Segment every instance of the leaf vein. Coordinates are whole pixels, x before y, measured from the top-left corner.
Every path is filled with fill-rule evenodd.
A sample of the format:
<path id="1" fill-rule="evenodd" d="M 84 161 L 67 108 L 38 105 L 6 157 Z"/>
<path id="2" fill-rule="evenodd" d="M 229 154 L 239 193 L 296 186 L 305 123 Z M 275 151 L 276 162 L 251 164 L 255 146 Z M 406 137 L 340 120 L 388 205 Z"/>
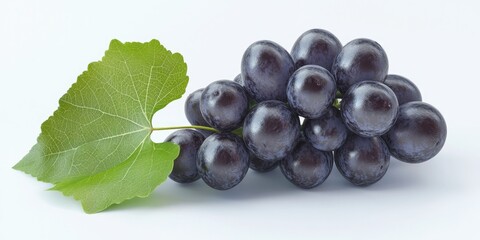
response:
<path id="1" fill-rule="evenodd" d="M 76 147 L 73 147 L 69 149 L 64 150 L 43 155 L 42 157 L 47 157 L 57 155 L 68 152 L 74 150 L 75 150 L 87 144 L 98 142 L 111 139 L 118 137 L 122 137 L 128 135 L 144 131 L 147 129 L 137 129 L 137 130 L 124 133 L 116 135 L 106 137 L 94 140 L 95 141 L 86 142 Z"/>
<path id="2" fill-rule="evenodd" d="M 128 118 L 114 114 L 107 112 L 97 108 L 80 105 L 70 102 L 64 99 L 61 99 L 60 101 L 67 104 L 71 105 L 71 106 L 87 110 L 97 111 L 101 113 L 106 115 L 124 120 L 129 122 L 140 127 L 145 128 L 149 128 L 149 126 L 145 126 L 138 123 Z"/>

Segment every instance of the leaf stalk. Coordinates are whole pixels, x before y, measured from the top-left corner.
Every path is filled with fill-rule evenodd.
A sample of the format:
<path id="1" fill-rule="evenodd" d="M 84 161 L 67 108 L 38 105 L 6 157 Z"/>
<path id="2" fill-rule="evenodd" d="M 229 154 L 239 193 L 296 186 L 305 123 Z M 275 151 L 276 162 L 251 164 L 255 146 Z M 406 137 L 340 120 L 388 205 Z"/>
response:
<path id="1" fill-rule="evenodd" d="M 211 127 L 198 125 L 192 125 L 190 126 L 178 126 L 160 127 L 152 127 L 151 130 L 154 131 L 170 130 L 181 129 L 198 129 L 210 131 L 217 133 L 219 132 L 219 131 Z"/>

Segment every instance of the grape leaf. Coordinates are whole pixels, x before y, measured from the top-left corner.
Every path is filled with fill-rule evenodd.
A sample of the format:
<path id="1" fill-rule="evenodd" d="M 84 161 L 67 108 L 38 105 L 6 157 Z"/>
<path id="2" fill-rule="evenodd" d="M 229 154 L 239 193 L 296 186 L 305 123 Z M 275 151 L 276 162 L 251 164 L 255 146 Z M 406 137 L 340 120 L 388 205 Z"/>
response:
<path id="1" fill-rule="evenodd" d="M 165 180 L 173 167 L 173 160 L 177 157 L 179 149 L 178 145 L 171 143 L 156 144 L 151 142 L 143 142 L 141 147 L 127 160 L 116 166 L 108 170 L 89 177 L 74 181 L 59 183 L 51 189 L 57 190 L 68 196 L 73 195 L 74 198 L 82 201 L 84 211 L 88 213 L 94 213 L 102 210 L 114 203 L 118 204 L 125 200 L 134 196 L 139 197 L 147 197 L 155 188 L 159 184 Z"/>
<path id="2" fill-rule="evenodd" d="M 186 73 L 187 68 L 182 56 L 177 53 L 173 54 L 167 50 L 156 40 L 145 43 L 122 43 L 117 40 L 112 40 L 109 47 L 101 61 L 89 64 L 88 69 L 78 77 L 77 81 L 59 101 L 59 107 L 51 117 L 42 124 L 41 133 L 31 151 L 13 168 L 30 174 L 39 180 L 56 184 L 53 188 L 82 202 L 84 210 L 89 213 L 101 211 L 111 205 L 135 197 L 147 197 L 154 188 L 164 181 L 173 168 L 173 162 L 179 152 L 179 146 L 169 143 L 153 143 L 150 138 L 152 130 L 151 121 L 154 113 L 164 107 L 170 102 L 181 97 L 185 91 L 188 80 Z"/>

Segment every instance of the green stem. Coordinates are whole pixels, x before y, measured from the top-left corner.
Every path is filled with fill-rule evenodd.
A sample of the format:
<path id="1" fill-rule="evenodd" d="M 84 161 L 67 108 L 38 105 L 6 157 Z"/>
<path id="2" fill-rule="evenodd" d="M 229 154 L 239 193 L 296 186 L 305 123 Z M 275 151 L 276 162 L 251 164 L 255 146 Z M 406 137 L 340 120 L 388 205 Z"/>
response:
<path id="1" fill-rule="evenodd" d="M 342 98 L 343 97 L 340 91 L 337 91 L 336 94 L 336 98 Z"/>
<path id="2" fill-rule="evenodd" d="M 243 129 L 241 126 L 240 128 L 238 128 L 230 132 L 240 137 L 242 137 Z"/>
<path id="3" fill-rule="evenodd" d="M 205 126 L 196 125 L 192 125 L 190 126 L 180 126 L 162 127 L 154 127 L 150 129 L 153 131 L 169 130 L 182 129 L 197 129 L 206 130 L 218 133 L 219 131 L 213 128 Z"/>
<path id="4" fill-rule="evenodd" d="M 337 98 L 334 100 L 333 107 L 334 107 L 338 109 L 340 109 L 341 101 L 343 99 Z"/>

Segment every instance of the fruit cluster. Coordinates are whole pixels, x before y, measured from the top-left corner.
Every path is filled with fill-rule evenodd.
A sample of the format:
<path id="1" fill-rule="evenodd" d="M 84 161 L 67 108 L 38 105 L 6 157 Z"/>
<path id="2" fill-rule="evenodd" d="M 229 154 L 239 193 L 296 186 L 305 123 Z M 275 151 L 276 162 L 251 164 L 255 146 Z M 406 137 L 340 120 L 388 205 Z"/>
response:
<path id="1" fill-rule="evenodd" d="M 423 102 L 419 89 L 408 79 L 398 75 L 388 75 L 388 60 L 385 51 L 377 42 L 367 39 L 356 39 L 343 46 L 332 33 L 319 29 L 312 29 L 302 34 L 295 43 L 290 53 L 273 41 L 258 41 L 249 46 L 242 57 L 241 72 L 233 81 L 225 80 L 216 81 L 190 94 L 185 102 L 185 111 L 188 121 L 193 125 L 208 126 L 217 129 L 217 133 L 204 130 L 180 130 L 171 134 L 166 140 L 179 144 L 181 149 L 170 178 L 181 183 L 193 182 L 201 177 L 212 188 L 223 190 L 234 187 L 243 179 L 249 168 L 261 172 L 269 171 L 278 166 L 289 181 L 302 188 L 312 188 L 324 182 L 332 170 L 334 162 L 339 171 L 347 180 L 356 185 L 369 185 L 381 179 L 389 167 L 390 155 L 404 162 L 417 163 L 433 158 L 444 146 L 447 130 L 445 120 L 437 109 Z"/>

